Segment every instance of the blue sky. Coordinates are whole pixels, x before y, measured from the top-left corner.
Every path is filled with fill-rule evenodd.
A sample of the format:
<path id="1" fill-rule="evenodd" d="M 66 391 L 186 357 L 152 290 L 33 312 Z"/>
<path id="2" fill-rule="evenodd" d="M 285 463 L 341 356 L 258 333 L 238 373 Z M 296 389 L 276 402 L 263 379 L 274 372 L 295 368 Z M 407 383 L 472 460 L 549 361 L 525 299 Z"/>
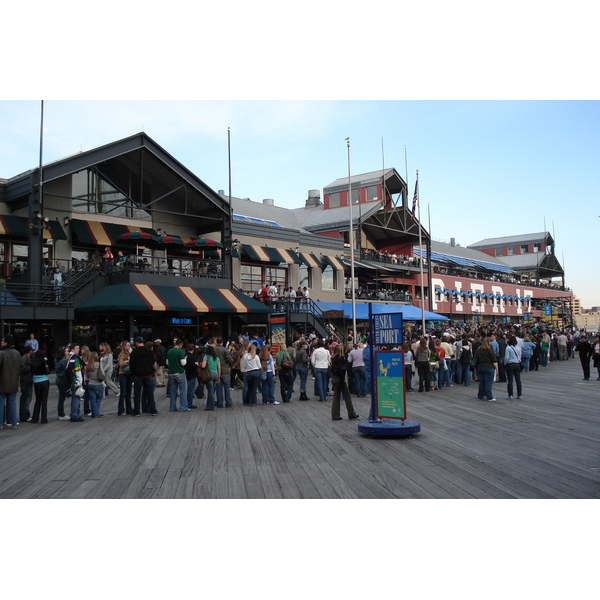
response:
<path id="1" fill-rule="evenodd" d="M 415 171 L 419 171 L 422 221 L 426 222 L 429 210 L 432 237 L 467 245 L 488 237 L 542 231 L 544 227 L 555 235 L 557 256 L 567 271 L 567 283 L 581 298 L 584 306 L 600 305 L 600 298 L 586 258 L 594 256 L 600 210 L 600 104 L 596 101 L 140 101 L 49 101 L 44 104 L 44 163 L 111 142 L 143 130 L 215 190 L 228 189 L 227 128 L 231 127 L 232 194 L 258 201 L 272 197 L 277 205 L 292 208 L 302 206 L 310 189 L 320 189 L 348 173 L 345 137 L 351 141 L 351 173 L 356 174 L 394 166 L 405 178 L 405 146 L 407 155 L 410 195 L 414 189 Z M 0 177 L 8 178 L 36 166 L 38 160 L 40 101 L 0 101 Z"/>

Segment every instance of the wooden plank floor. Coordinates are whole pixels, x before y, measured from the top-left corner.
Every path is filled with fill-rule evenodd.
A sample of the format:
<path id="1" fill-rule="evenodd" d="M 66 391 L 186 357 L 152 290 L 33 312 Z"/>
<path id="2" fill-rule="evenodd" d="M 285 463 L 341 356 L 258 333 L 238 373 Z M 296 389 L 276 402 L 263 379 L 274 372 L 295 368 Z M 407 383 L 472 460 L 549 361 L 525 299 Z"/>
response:
<path id="1" fill-rule="evenodd" d="M 0 431 L 0 498 L 179 498 L 234 499 L 285 498 L 297 499 L 462 498 L 600 498 L 600 380 L 583 381 L 578 358 L 523 375 L 524 400 L 505 400 L 505 384 L 495 384 L 496 403 L 476 401 L 476 383 L 470 387 L 454 386 L 438 392 L 408 394 L 408 418 L 421 423 L 422 433 L 409 438 L 375 439 L 359 435 L 356 421 L 331 421 L 330 402 L 298 402 L 296 393 L 289 405 L 241 407 L 240 391 L 234 394 L 234 408 L 207 412 L 198 409 L 191 414 L 169 413 L 164 389 L 157 390 L 159 417 L 117 418 L 115 396 L 109 396 L 103 403 L 104 418 L 75 424 L 56 420 L 56 387 L 51 388 L 49 425 L 21 424 L 17 431 Z M 368 400 L 354 399 L 355 408 L 364 419 L 368 414 Z"/>

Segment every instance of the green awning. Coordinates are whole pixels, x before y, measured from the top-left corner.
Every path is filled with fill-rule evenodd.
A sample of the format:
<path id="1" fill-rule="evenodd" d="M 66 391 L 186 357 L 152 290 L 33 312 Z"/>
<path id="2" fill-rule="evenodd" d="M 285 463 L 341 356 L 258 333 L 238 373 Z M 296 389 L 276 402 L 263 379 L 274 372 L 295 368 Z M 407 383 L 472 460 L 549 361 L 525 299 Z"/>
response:
<path id="1" fill-rule="evenodd" d="M 0 235 L 25 239 L 28 237 L 29 227 L 29 221 L 27 217 L 10 215 L 0 215 Z M 59 222 L 55 220 L 51 220 L 47 222 L 46 226 L 43 230 L 43 239 L 66 240 L 67 236 Z"/>
<path id="2" fill-rule="evenodd" d="M 85 312 L 134 311 L 142 312 L 147 311 L 180 312 L 191 313 L 195 312 L 208 313 L 270 313 L 270 308 L 237 290 L 195 288 L 184 286 L 155 286 L 139 284 L 119 284 L 105 286 L 79 306 L 77 310 Z"/>

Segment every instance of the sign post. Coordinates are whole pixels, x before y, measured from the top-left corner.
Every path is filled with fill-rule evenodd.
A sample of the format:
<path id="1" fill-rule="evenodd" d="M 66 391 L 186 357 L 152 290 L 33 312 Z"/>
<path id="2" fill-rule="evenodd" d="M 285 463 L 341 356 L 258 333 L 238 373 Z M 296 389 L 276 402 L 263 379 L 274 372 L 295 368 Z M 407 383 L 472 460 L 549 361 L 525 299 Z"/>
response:
<path id="1" fill-rule="evenodd" d="M 401 313 L 381 314 L 372 315 L 372 306 L 369 302 L 369 344 L 371 380 L 371 408 L 368 422 L 362 422 L 358 424 L 358 432 L 372 436 L 398 436 L 409 435 L 420 432 L 420 423 L 406 420 L 406 388 L 404 378 L 404 353 L 400 350 L 387 351 L 379 350 L 374 352 L 374 346 L 400 346 L 403 342 L 403 321 Z"/>

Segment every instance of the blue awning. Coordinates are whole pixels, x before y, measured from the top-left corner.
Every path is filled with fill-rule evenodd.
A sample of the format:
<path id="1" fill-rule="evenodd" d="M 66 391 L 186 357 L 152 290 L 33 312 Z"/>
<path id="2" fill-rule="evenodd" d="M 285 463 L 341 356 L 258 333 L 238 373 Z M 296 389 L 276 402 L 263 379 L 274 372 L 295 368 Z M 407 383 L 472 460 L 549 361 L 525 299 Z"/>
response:
<path id="1" fill-rule="evenodd" d="M 381 314 L 398 313 L 402 314 L 404 321 L 420 321 L 422 318 L 422 312 L 421 308 L 411 305 L 372 304 L 372 308 L 373 314 Z M 317 302 L 316 304 L 324 311 L 335 310 L 344 311 L 345 318 L 352 318 L 352 302 Z M 368 303 L 355 303 L 356 311 L 356 319 L 368 320 Z M 425 321 L 446 321 L 450 318 L 425 310 Z"/>

